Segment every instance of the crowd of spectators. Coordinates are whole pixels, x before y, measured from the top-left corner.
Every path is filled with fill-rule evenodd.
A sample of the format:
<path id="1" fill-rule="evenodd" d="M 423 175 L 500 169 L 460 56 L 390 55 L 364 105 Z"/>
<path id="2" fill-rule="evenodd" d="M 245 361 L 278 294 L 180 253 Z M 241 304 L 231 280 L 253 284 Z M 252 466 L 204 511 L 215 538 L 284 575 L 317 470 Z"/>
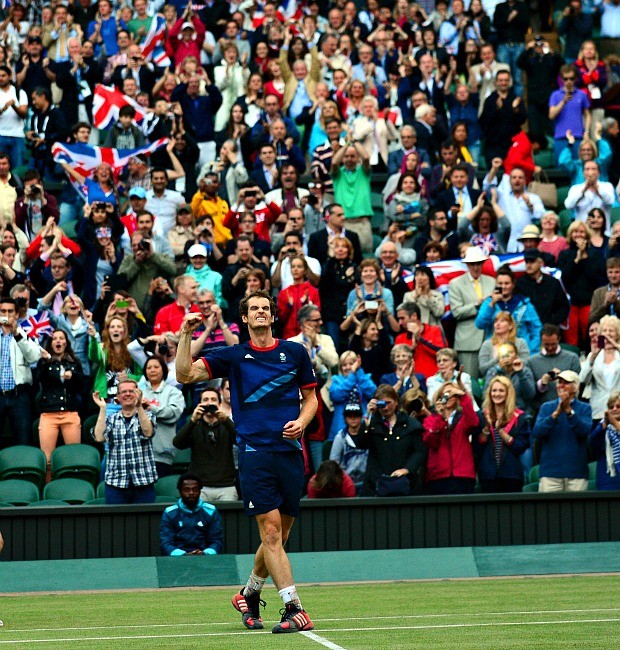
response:
<path id="1" fill-rule="evenodd" d="M 589 461 L 598 461 L 597 488 L 620 486 L 620 222 L 616 223 L 620 186 L 620 0 L 596 0 L 530 4 L 519 0 L 366 0 L 228 1 L 97 0 L 4 2 L 0 34 L 0 431 L 10 417 L 3 444 L 39 444 L 49 462 L 60 435 L 66 444 L 95 440 L 105 448 L 106 499 L 114 503 L 154 501 L 154 481 L 170 474 L 177 450 L 192 449 L 190 492 L 174 515 L 195 516 L 198 501 L 237 500 L 234 424 L 225 380 L 179 390 L 174 369 L 181 320 L 192 310 L 205 320 L 194 336 L 191 355 L 249 340 L 237 308 L 244 295 L 268 289 L 277 301 L 276 334 L 305 346 L 318 381 L 319 410 L 303 439 L 309 497 L 520 491 L 538 464 L 540 491 L 588 489 Z M 92 173 L 76 162 L 54 162 L 53 143 L 137 149 L 167 138 L 151 156 L 136 153 L 122 170 L 113 166 L 114 155 L 102 153 Z M 94 127 L 101 84 L 125 95 L 117 120 L 103 131 Z M 542 153 L 569 188 L 560 203 L 539 176 Z"/>

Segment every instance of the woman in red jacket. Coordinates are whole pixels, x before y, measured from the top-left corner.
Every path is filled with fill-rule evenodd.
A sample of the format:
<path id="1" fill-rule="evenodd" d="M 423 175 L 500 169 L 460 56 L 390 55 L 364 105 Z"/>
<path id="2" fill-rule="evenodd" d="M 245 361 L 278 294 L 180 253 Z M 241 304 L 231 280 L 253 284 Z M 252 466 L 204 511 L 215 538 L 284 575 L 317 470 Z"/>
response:
<path id="1" fill-rule="evenodd" d="M 448 381 L 438 389 L 435 398 L 435 412 L 425 418 L 423 440 L 428 449 L 427 470 L 427 492 L 434 495 L 445 494 L 465 494 L 474 492 L 476 474 L 470 436 L 479 426 L 479 420 L 473 409 L 471 398 L 467 395 L 459 379 L 458 383 Z"/>
<path id="2" fill-rule="evenodd" d="M 355 497 L 356 493 L 355 486 L 352 480 L 336 461 L 332 460 L 326 460 L 320 466 L 317 471 L 310 480 L 308 486 L 308 498 L 336 498 Z"/>
<path id="3" fill-rule="evenodd" d="M 297 314 L 300 308 L 308 304 L 313 304 L 320 308 L 320 301 L 318 289 L 312 286 L 307 279 L 309 268 L 305 258 L 296 255 L 291 258 L 290 263 L 291 274 L 293 278 L 293 284 L 280 292 L 278 296 L 278 317 L 282 333 L 282 338 L 287 339 L 297 335 L 301 331 L 297 320 Z"/>

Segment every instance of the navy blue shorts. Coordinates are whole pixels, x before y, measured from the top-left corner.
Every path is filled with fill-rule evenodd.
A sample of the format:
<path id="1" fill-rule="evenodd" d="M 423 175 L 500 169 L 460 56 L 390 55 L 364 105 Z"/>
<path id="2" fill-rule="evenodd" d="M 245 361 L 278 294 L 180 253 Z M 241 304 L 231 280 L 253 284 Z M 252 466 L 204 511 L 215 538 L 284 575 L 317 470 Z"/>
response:
<path id="1" fill-rule="evenodd" d="M 283 514 L 293 517 L 299 516 L 299 506 L 304 484 L 304 465 L 302 451 L 280 452 L 252 451 L 239 452 L 238 462 L 240 482 L 245 510 L 248 516 L 254 516 L 267 513 L 273 510 L 278 510 Z"/>

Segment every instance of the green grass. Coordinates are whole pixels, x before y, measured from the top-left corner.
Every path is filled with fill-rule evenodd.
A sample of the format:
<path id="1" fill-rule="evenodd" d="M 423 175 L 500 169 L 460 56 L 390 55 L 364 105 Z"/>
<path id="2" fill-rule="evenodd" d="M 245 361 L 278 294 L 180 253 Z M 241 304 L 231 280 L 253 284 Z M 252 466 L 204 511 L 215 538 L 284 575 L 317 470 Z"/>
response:
<path id="1" fill-rule="evenodd" d="M 576 648 L 589 650 L 616 647 L 620 638 L 620 578 L 613 576 L 580 576 L 556 578 L 531 578 L 303 587 L 300 591 L 305 606 L 316 624 L 315 634 L 345 649 L 469 649 Z M 268 603 L 264 616 L 267 630 L 262 633 L 245 631 L 229 601 L 233 589 L 206 589 L 0 597 L 0 616 L 5 624 L 0 630 L 0 648 L 114 648 L 131 649 L 172 648 L 179 650 L 248 647 L 258 650 L 276 648 L 322 648 L 318 641 L 299 635 L 272 635 L 268 630 L 278 618 L 279 600 L 273 587 L 263 592 Z"/>

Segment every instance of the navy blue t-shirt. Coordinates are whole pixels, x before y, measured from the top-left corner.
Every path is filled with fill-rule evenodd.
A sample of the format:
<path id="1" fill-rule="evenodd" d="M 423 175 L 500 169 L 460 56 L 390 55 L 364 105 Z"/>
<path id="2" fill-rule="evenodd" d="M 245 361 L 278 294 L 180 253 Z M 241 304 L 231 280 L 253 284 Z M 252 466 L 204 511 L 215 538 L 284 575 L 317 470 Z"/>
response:
<path id="1" fill-rule="evenodd" d="M 286 423 L 298 418 L 300 411 L 300 400 L 299 389 L 316 387 L 316 378 L 306 349 L 299 343 L 276 339 L 274 346 L 267 348 L 256 348 L 251 342 L 222 348 L 208 353 L 202 360 L 212 378 L 229 377 L 232 413 L 238 435 L 239 451 L 252 450 L 289 451 L 293 448 L 301 449 L 300 441 L 283 438 L 283 428 Z"/>

